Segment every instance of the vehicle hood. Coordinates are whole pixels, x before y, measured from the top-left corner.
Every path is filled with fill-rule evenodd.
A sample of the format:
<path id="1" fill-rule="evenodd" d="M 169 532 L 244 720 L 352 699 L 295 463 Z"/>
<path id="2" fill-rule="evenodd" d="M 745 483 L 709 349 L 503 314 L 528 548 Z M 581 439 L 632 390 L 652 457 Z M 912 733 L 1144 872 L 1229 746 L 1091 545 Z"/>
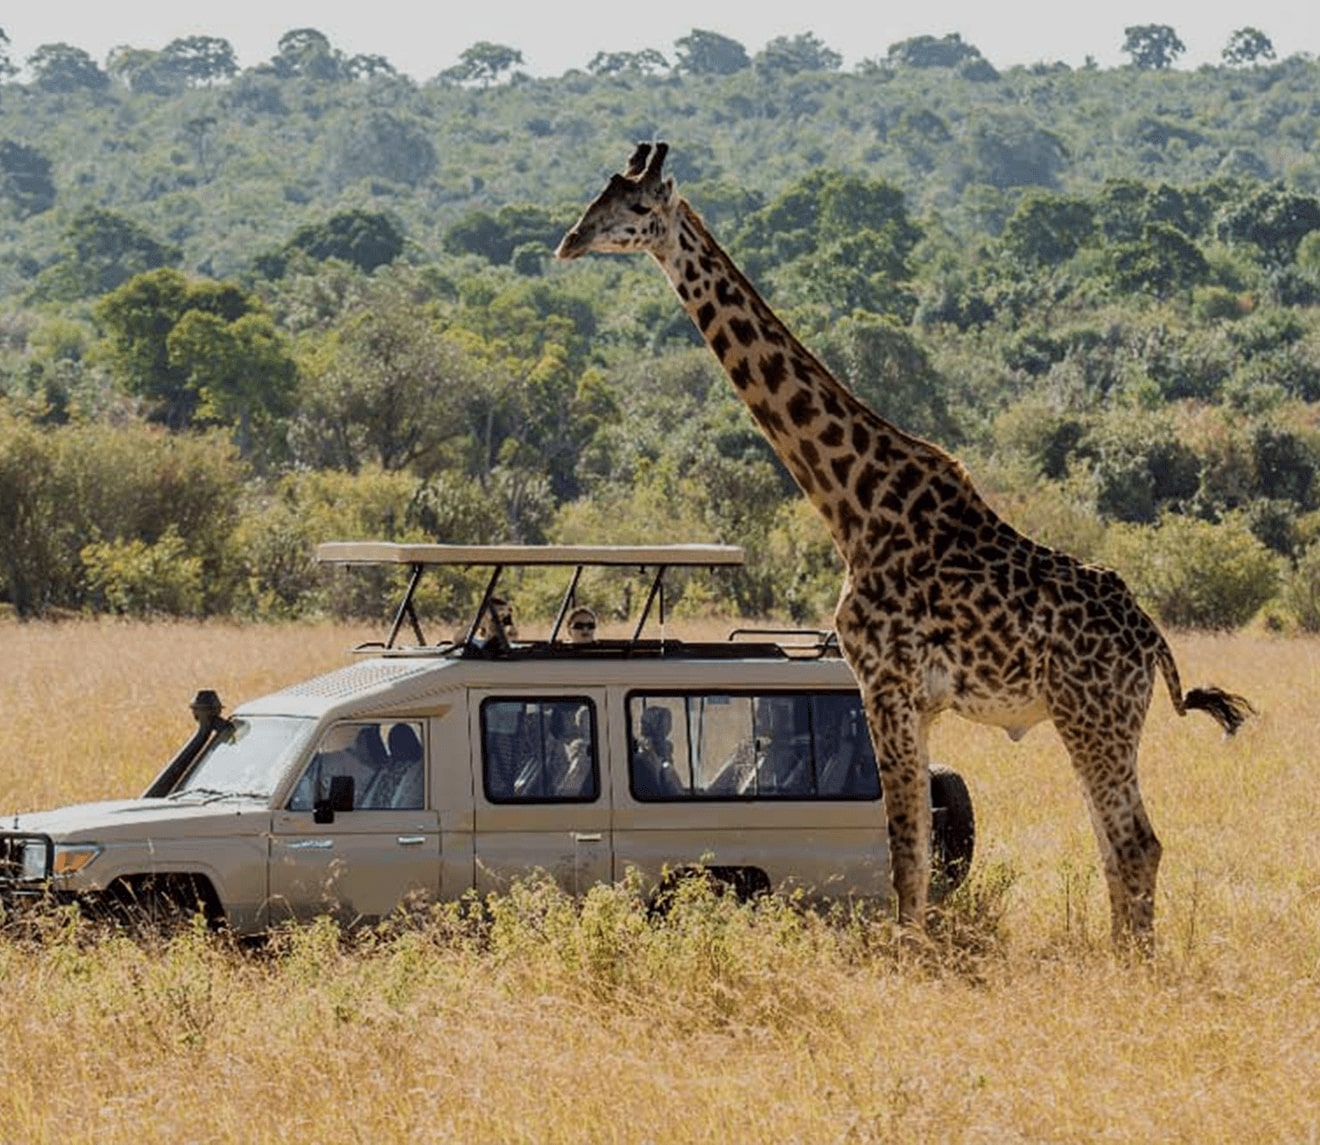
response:
<path id="1" fill-rule="evenodd" d="M 148 835 L 160 837 L 176 834 L 194 837 L 222 829 L 227 834 L 258 833 L 268 827 L 269 809 L 264 801 L 248 798 L 198 798 L 193 799 L 165 798 L 119 800 L 79 804 L 51 810 L 4 817 L 0 821 L 0 829 L 44 833 L 63 841 L 129 839 Z"/>

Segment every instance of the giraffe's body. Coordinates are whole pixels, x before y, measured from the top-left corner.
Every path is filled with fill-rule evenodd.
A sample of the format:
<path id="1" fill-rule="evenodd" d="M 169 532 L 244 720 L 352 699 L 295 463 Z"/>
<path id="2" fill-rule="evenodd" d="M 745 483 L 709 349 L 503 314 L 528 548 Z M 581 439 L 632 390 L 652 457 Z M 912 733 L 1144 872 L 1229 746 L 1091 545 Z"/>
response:
<path id="1" fill-rule="evenodd" d="M 1232 732 L 1251 708 L 1243 700 L 1214 688 L 1193 690 L 1184 698 L 1169 645 L 1117 575 L 1035 543 L 1001 520 L 981 498 L 961 464 L 947 452 L 886 422 L 853 395 L 781 323 L 661 172 L 666 145 L 658 144 L 648 166 L 649 145 L 640 145 L 627 174 L 616 175 L 559 246 L 558 256 L 571 259 L 591 251 L 646 251 L 658 262 L 773 448 L 828 526 L 847 570 L 835 620 L 841 647 L 859 682 L 880 770 L 900 920 L 919 926 L 924 920 L 929 875 L 928 728 L 942 710 L 1001 727 L 1016 739 L 1045 718 L 1056 726 L 1082 783 L 1101 848 L 1117 937 L 1149 938 L 1160 848 L 1143 806 L 1137 782 L 1137 748 L 1157 673 L 1162 672 L 1176 709 L 1205 708 Z"/>

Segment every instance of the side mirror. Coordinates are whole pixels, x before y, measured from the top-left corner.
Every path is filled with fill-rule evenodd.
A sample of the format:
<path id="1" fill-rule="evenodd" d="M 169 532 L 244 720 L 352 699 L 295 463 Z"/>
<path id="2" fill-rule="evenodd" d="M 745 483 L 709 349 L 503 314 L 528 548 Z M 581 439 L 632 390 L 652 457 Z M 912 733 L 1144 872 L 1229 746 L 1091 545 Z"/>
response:
<path id="1" fill-rule="evenodd" d="M 313 814 L 313 821 L 318 824 L 334 823 L 336 812 L 351 812 L 354 806 L 355 780 L 353 776 L 345 775 L 337 775 L 330 778 L 328 795 L 314 803 Z"/>

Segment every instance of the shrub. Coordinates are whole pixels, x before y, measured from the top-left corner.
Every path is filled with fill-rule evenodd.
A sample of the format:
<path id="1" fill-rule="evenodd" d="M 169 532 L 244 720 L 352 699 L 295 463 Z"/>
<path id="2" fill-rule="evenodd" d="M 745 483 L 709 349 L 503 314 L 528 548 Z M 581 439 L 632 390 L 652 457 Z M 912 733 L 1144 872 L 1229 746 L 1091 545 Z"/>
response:
<path id="1" fill-rule="evenodd" d="M 1281 593 L 1282 603 L 1287 613 L 1300 628 L 1309 633 L 1320 633 L 1320 542 L 1315 542 L 1306 550 L 1284 578 Z"/>
<path id="2" fill-rule="evenodd" d="M 1157 527 L 1118 524 L 1109 529 L 1104 550 L 1105 559 L 1124 576 L 1135 593 L 1163 622 L 1179 628 L 1234 629 L 1246 623 L 1278 590 L 1279 561 L 1252 533 L 1240 515 L 1233 514 L 1219 524 L 1182 516 L 1166 516 Z"/>
<path id="3" fill-rule="evenodd" d="M 85 573 L 87 588 L 95 605 L 121 615 L 144 617 L 161 614 L 193 616 L 200 613 L 203 601 L 203 563 L 200 557 L 187 555 L 185 543 L 172 525 L 163 537 L 151 545 L 138 538 L 89 544 L 81 550 L 80 557 Z"/>

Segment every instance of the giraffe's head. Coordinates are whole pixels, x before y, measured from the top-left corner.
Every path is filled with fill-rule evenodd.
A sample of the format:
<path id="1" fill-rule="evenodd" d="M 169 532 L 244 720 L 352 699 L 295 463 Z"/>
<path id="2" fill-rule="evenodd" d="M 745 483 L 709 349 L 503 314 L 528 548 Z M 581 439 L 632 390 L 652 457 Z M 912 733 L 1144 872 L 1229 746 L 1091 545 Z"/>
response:
<path id="1" fill-rule="evenodd" d="M 625 173 L 613 175 L 605 188 L 561 241 L 555 256 L 561 259 L 574 259 L 591 252 L 624 252 L 655 251 L 662 247 L 671 231 L 676 199 L 673 179 L 662 177 L 661 170 L 669 145 L 660 141 L 654 145 L 643 143 L 638 144 Z"/>

